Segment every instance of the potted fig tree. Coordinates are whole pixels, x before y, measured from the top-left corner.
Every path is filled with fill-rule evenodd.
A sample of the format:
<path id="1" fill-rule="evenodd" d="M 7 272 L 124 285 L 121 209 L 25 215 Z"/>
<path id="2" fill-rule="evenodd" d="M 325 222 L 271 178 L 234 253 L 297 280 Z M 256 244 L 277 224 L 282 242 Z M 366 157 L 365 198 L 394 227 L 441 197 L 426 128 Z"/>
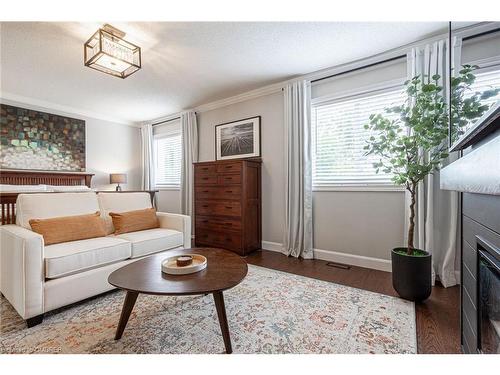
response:
<path id="1" fill-rule="evenodd" d="M 441 77 L 437 74 L 430 77 L 419 75 L 405 82 L 406 100 L 402 105 L 386 108 L 384 114 L 372 114 L 364 128 L 373 132 L 365 148 L 367 154 L 379 155 L 379 161 L 373 165 L 377 173 L 381 171 L 392 174 L 394 183 L 404 186 L 410 195 L 409 222 L 407 237 L 407 247 L 394 248 L 391 253 L 393 286 L 401 297 L 413 301 L 423 301 L 431 295 L 431 273 L 432 269 L 431 254 L 424 249 L 414 248 L 415 221 L 418 184 L 428 175 L 438 170 L 443 160 L 448 157 L 448 107 L 442 87 L 439 83 Z M 492 90 L 482 93 L 472 93 L 470 87 L 476 81 L 473 72 L 475 66 L 464 65 L 457 76 L 452 81 L 452 118 L 472 120 L 478 118 L 488 109 L 487 105 L 480 104 L 482 100 L 496 94 L 499 90 Z"/>

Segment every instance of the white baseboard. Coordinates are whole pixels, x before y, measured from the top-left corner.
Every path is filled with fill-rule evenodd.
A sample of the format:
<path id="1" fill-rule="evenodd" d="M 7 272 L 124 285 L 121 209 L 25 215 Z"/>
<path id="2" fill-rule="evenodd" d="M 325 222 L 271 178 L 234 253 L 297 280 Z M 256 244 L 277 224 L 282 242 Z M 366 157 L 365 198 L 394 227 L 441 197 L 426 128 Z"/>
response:
<path id="1" fill-rule="evenodd" d="M 361 267 L 379 270 L 389 272 L 391 272 L 391 261 L 389 260 L 350 254 L 320 249 L 314 249 L 314 258 L 327 261 L 345 264 Z M 282 244 L 268 241 L 262 241 L 262 249 L 279 252 L 281 252 Z"/>
<path id="2" fill-rule="evenodd" d="M 364 256 L 352 254 L 343 253 L 327 250 L 318 249 L 314 249 L 314 258 L 332 262 L 334 262 L 367 268 L 389 272 L 391 272 L 392 268 L 391 261 L 383 259 Z"/>
<path id="3" fill-rule="evenodd" d="M 283 244 L 274 242 L 266 241 L 262 241 L 262 243 L 261 245 L 262 249 L 279 252 L 281 252 L 282 246 L 282 245 Z"/>

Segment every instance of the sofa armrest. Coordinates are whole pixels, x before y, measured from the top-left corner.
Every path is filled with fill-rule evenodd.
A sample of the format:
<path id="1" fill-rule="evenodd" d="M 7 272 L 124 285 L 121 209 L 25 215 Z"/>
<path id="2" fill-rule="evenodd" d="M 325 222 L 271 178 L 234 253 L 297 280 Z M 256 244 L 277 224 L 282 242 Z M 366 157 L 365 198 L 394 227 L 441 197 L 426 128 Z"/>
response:
<path id="1" fill-rule="evenodd" d="M 21 316 L 24 320 L 38 315 L 43 314 L 44 254 L 44 242 L 42 236 L 32 231 L 16 225 L 5 225 L 0 227 L 0 290 L 7 299 Z"/>
<path id="2" fill-rule="evenodd" d="M 179 231 L 183 233 L 183 243 L 184 248 L 191 248 L 191 220 L 190 216 L 178 214 L 167 213 L 161 212 L 157 212 L 157 216 L 159 220 L 161 228 L 165 228 L 172 229 Z"/>

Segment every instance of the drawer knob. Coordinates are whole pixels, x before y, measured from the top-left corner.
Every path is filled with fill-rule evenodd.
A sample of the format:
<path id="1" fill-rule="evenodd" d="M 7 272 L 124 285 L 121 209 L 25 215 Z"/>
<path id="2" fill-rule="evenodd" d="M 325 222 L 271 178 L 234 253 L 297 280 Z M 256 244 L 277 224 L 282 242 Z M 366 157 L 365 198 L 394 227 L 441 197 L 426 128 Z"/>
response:
<path id="1" fill-rule="evenodd" d="M 203 205 L 204 208 L 208 208 L 210 206 L 206 205 Z"/>
<path id="2" fill-rule="evenodd" d="M 226 191 L 226 193 L 230 194 L 234 192 L 232 191 Z"/>
<path id="3" fill-rule="evenodd" d="M 227 169 L 231 169 L 233 167 L 231 166 L 226 166 Z"/>
<path id="4" fill-rule="evenodd" d="M 203 193 L 208 193 L 209 191 L 208 190 L 204 190 Z"/>
<path id="5" fill-rule="evenodd" d="M 209 178 L 208 177 L 204 177 L 203 180 L 208 180 Z"/>
<path id="6" fill-rule="evenodd" d="M 225 206 L 226 209 L 232 209 L 232 207 L 230 206 Z"/>

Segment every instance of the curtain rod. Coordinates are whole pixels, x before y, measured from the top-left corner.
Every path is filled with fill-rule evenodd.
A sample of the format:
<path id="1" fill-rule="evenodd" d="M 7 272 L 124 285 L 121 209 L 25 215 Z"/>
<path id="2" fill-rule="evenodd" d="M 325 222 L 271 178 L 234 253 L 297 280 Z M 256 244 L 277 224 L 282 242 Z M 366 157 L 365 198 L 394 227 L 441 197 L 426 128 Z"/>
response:
<path id="1" fill-rule="evenodd" d="M 496 28 L 494 29 L 477 34 L 466 37 L 463 38 L 463 41 L 465 41 L 473 39 L 487 35 L 495 33 L 500 31 L 500 28 Z"/>
<path id="2" fill-rule="evenodd" d="M 181 116 L 179 116 L 165 120 L 160 121 L 156 123 L 153 123 L 152 126 L 160 125 L 166 123 L 177 120 L 180 120 L 181 118 Z M 193 113 L 196 115 L 199 113 L 195 112 Z"/>
<path id="3" fill-rule="evenodd" d="M 376 62 L 342 72 L 334 74 L 324 77 L 313 80 L 310 82 L 312 83 L 328 79 L 345 74 L 353 72 L 374 66 L 388 62 L 397 60 L 399 59 L 406 58 L 406 54 L 397 56 L 377 62 Z M 464 41 L 499 32 L 500 28 L 496 28 L 491 30 L 483 32 L 478 34 L 463 38 L 463 42 Z"/>
<path id="4" fill-rule="evenodd" d="M 172 118 L 167 120 L 161 121 L 157 123 L 153 123 L 152 126 L 155 126 L 167 123 L 173 121 L 178 120 L 181 118 L 179 117 L 174 117 L 176 118 Z"/>
<path id="5" fill-rule="evenodd" d="M 406 54 L 404 54 L 380 61 L 369 64 L 359 67 L 355 68 L 345 71 L 334 74 L 324 77 L 313 80 L 310 82 L 312 83 L 320 81 L 338 76 L 353 72 L 367 68 L 374 66 L 392 61 L 398 60 L 404 58 L 406 58 Z"/>

